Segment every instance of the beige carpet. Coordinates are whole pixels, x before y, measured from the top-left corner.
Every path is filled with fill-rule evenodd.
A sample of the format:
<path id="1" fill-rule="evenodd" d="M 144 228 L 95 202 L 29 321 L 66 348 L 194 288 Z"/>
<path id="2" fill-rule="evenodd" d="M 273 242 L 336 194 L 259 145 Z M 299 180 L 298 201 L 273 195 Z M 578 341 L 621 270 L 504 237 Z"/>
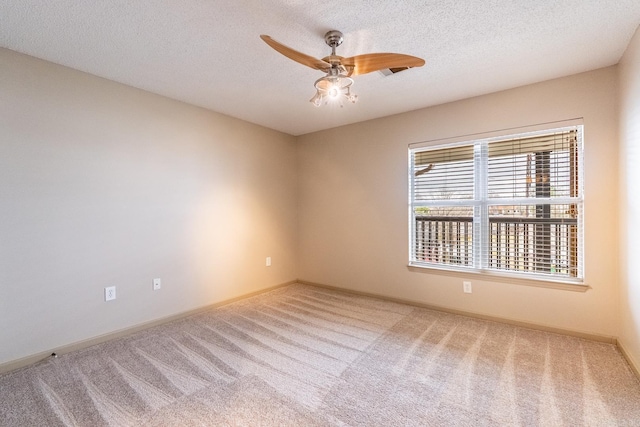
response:
<path id="1" fill-rule="evenodd" d="M 0 426 L 243 426 L 248 425 L 335 426 L 640 426 L 640 383 L 614 346 L 500 324 L 302 285 L 293 285 L 68 355 L 0 376 Z"/>

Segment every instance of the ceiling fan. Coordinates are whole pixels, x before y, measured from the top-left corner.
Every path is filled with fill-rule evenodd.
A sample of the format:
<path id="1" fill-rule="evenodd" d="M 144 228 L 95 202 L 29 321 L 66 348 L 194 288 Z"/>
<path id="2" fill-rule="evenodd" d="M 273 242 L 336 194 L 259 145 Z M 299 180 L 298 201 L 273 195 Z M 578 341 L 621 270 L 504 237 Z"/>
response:
<path id="1" fill-rule="evenodd" d="M 325 72 L 325 76 L 315 81 L 316 94 L 309 100 L 318 108 L 323 102 L 327 104 L 329 100 L 336 100 L 340 102 L 344 99 L 353 103 L 357 102 L 357 95 L 351 93 L 352 77 L 380 70 L 388 69 L 396 71 L 422 66 L 426 63 L 423 59 L 409 55 L 393 53 L 375 53 L 359 55 L 346 58 L 336 55 L 336 47 L 341 45 L 344 39 L 342 32 L 335 30 L 331 30 L 326 33 L 324 37 L 326 43 L 331 49 L 331 54 L 324 58 L 318 59 L 290 48 L 276 41 L 267 35 L 260 35 L 261 39 L 276 51 L 297 62 L 312 68 Z"/>

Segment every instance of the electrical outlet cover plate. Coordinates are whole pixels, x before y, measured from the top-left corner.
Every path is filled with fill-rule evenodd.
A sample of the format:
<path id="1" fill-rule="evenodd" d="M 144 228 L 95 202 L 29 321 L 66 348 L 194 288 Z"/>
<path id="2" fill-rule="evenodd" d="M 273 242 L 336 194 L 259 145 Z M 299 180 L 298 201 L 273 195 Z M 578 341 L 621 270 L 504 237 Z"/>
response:
<path id="1" fill-rule="evenodd" d="M 463 281 L 463 289 L 464 293 L 472 293 L 472 286 L 470 281 Z"/>
<path id="2" fill-rule="evenodd" d="M 117 299 L 116 298 L 116 287 L 114 286 L 110 286 L 112 287 L 106 287 L 104 288 L 105 294 L 105 301 L 109 301 Z"/>
<path id="3" fill-rule="evenodd" d="M 160 278 L 156 278 L 154 279 L 153 280 L 153 290 L 157 290 L 161 289 L 161 280 Z"/>

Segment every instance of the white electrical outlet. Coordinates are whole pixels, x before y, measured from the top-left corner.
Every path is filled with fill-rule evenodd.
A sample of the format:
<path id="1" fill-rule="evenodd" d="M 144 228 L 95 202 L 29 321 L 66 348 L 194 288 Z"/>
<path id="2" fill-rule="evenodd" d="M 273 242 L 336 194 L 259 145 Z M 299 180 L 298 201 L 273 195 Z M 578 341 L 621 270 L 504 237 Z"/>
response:
<path id="1" fill-rule="evenodd" d="M 161 288 L 161 279 L 159 278 L 154 278 L 153 281 L 153 290 L 160 290 Z"/>
<path id="2" fill-rule="evenodd" d="M 271 266 L 271 257 L 266 257 L 266 266 L 269 267 Z"/>
<path id="3" fill-rule="evenodd" d="M 470 281 L 463 281 L 463 289 L 464 293 L 472 293 L 472 285 Z"/>
<path id="4" fill-rule="evenodd" d="M 116 298 L 116 287 L 114 286 L 109 286 L 111 287 L 106 287 L 104 288 L 105 296 L 105 301 L 109 301 L 117 299 Z"/>

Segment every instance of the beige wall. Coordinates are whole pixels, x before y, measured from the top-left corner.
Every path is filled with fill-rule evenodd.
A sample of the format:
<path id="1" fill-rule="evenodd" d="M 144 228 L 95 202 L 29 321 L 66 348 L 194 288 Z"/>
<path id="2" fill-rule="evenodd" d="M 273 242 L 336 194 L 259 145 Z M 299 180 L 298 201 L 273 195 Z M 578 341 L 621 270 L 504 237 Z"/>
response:
<path id="1" fill-rule="evenodd" d="M 638 34 L 626 54 L 622 71 L 621 123 L 616 115 L 618 66 L 295 138 L 267 129 L 6 50 L 0 49 L 0 320 L 0 364 L 76 342 L 276 285 L 295 278 L 470 312 L 592 334 L 619 336 L 638 361 L 640 351 L 640 276 L 630 267 L 638 257 L 631 237 L 639 233 L 640 200 L 635 194 L 640 108 L 640 43 Z M 557 121 L 584 117 L 585 131 L 586 282 L 592 289 L 583 293 L 490 280 L 408 269 L 407 144 Z M 623 190 L 623 240 L 618 240 L 619 177 Z M 103 302 L 103 287 L 117 285 L 118 300 Z M 473 294 L 462 293 L 462 278 L 473 281 Z M 163 290 L 152 292 L 151 278 L 162 277 Z M 265 256 L 273 257 L 273 267 L 264 267 Z M 621 124 L 622 151 L 618 152 L 618 129 Z M 620 277 L 619 252 L 626 261 Z"/>
<path id="2" fill-rule="evenodd" d="M 296 149 L 293 137 L 6 50 L 0 49 L 0 364 L 65 345 L 296 279 Z M 117 300 L 104 303 L 103 287 L 117 285 Z M 152 291 L 152 278 L 162 278 L 162 290 Z M 274 266 L 265 268 L 265 256 L 272 256 Z"/>
<path id="3" fill-rule="evenodd" d="M 299 137 L 299 278 L 308 281 L 420 302 L 437 306 L 590 334 L 616 337 L 618 330 L 619 288 L 618 245 L 618 153 L 616 103 L 617 68 L 604 69 L 488 95 Z M 431 271 L 408 270 L 407 144 L 577 118 L 585 118 L 585 274 L 590 290 L 584 293 L 514 284 L 482 277 L 472 278 L 473 294 L 463 294 L 462 276 L 436 274 Z"/>
<path id="4" fill-rule="evenodd" d="M 621 176 L 621 253 L 622 276 L 621 281 L 621 323 L 619 337 L 620 343 L 637 368 L 640 369 L 640 269 L 638 265 L 640 258 L 640 192 L 640 26 L 620 62 L 620 132 L 621 148 L 620 152 Z"/>

